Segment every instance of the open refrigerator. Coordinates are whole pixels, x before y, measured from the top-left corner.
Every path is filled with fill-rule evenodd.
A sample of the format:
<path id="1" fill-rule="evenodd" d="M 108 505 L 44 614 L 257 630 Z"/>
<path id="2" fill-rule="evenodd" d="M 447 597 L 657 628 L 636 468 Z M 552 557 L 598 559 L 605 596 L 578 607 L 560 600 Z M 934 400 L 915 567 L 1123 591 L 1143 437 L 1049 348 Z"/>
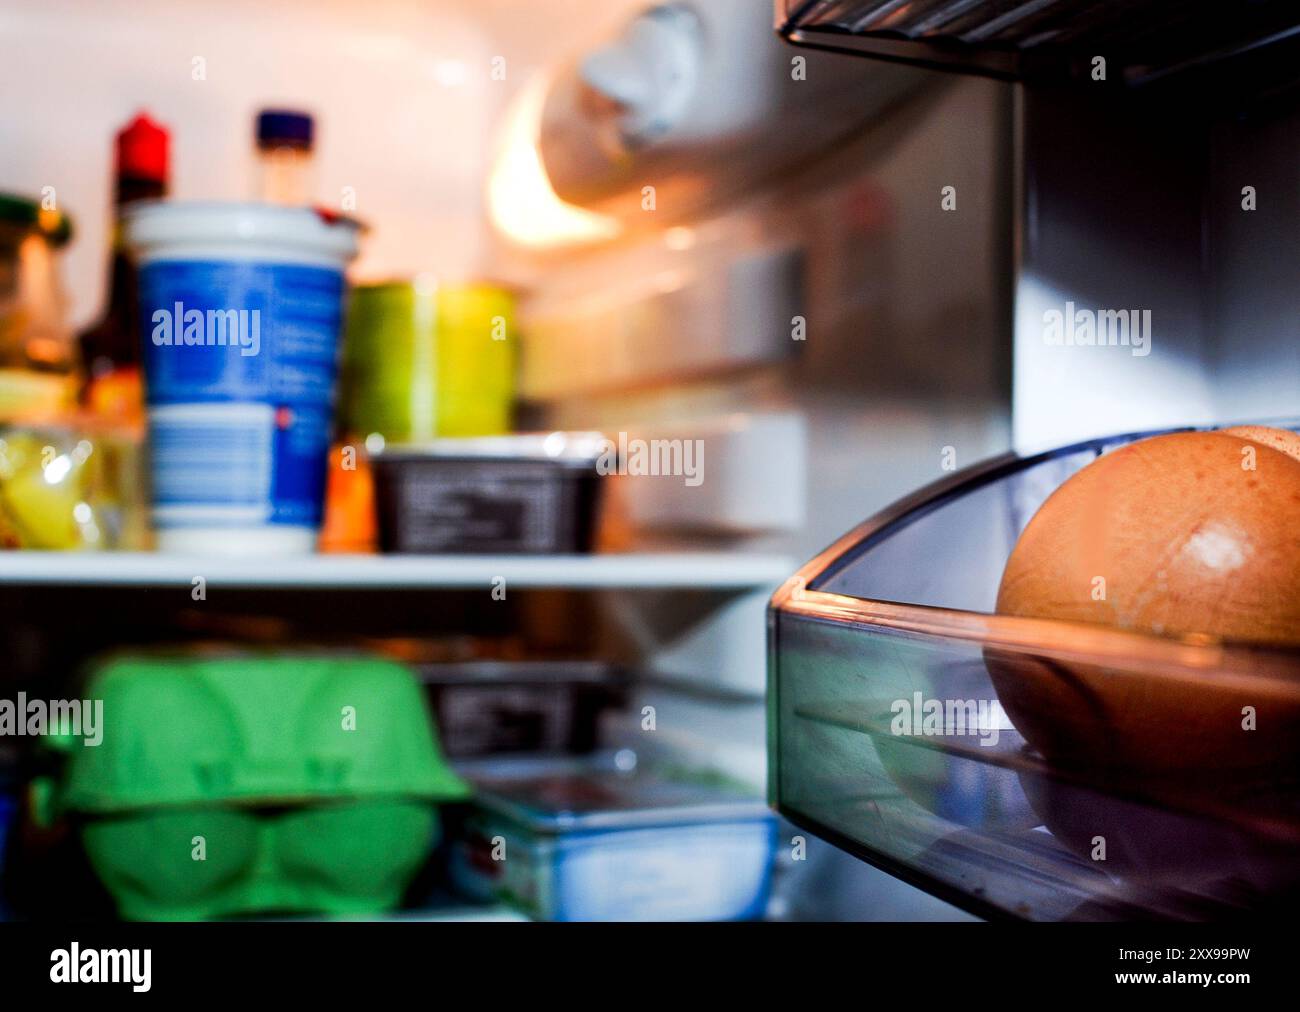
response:
<path id="1" fill-rule="evenodd" d="M 428 859 L 390 917 L 901 919 L 1203 919 L 1273 907 L 1289 895 L 1296 830 L 1291 784 L 1268 775 L 1245 797 L 1120 788 L 1110 770 L 1056 770 L 1026 745 L 1010 701 L 978 728 L 994 747 L 890 735 L 888 702 L 917 693 L 999 700 L 991 659 L 1047 667 L 1098 661 L 1163 700 L 1211 669 L 1294 717 L 1294 655 L 1003 623 L 990 613 L 998 574 L 1021 528 L 1054 487 L 1128 433 L 1296 416 L 1300 371 L 1294 332 L 1295 186 L 1294 18 L 1274 2 L 1225 21 L 1177 4 L 782 2 L 750 2 L 531 5 L 495 0 L 444 4 L 198 4 L 172 21 L 159 5 L 130 32 L 118 8 L 56 4 L 3 30 L 62 48 L 33 45 L 4 71 L 33 92 L 33 114 L 8 119 L 4 185 L 40 193 L 49 175 L 86 222 L 65 260 L 74 317 L 92 316 L 108 228 L 96 223 L 110 127 L 145 97 L 176 130 L 178 196 L 241 197 L 250 168 L 232 140 L 258 102 L 308 103 L 321 112 L 321 202 L 348 200 L 371 227 L 349 280 L 368 289 L 391 278 L 490 279 L 518 300 L 514 430 L 532 434 L 606 434 L 626 448 L 657 441 L 702 446 L 706 480 L 622 473 L 600 478 L 604 502 L 592 552 L 438 548 L 234 558 L 198 553 L 17 551 L 0 554 L 6 692 L 69 694 L 92 657 L 171 645 L 381 656 L 412 672 L 454 774 L 491 801 L 471 810 L 452 791 Z M 51 897 L 98 918 L 115 916 L 68 823 L 37 824 L 32 784 L 57 783 L 54 759 L 24 743 L 1 742 L 13 772 L 8 882 L 17 916 L 36 917 Z M 1066 370 L 1038 336 L 1043 309 L 1073 297 L 1105 306 L 1151 305 L 1162 327 L 1140 374 L 1100 355 Z M 1213 197 L 1246 179 L 1285 209 L 1246 224 Z M 1116 858 L 1103 875 L 1088 856 L 1094 823 L 1103 825 Z M 183 74 L 142 61 L 160 46 L 187 53 Z M 453 463 L 467 468 L 506 450 L 460 447 Z M 486 514 L 504 482 L 467 510 Z M 1291 777 L 1295 758 L 1281 746 L 1276 765 Z M 123 44 L 100 57 L 105 30 Z"/>

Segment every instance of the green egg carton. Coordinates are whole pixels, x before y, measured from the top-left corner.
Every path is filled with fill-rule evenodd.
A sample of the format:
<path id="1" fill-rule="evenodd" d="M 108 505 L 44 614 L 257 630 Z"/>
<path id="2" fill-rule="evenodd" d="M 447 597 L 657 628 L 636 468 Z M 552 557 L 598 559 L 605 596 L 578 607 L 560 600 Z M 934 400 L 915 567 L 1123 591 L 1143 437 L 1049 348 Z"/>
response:
<path id="1" fill-rule="evenodd" d="M 64 733 L 54 740 L 68 759 L 61 784 L 50 790 L 52 805 L 76 818 L 88 856 L 126 918 L 154 920 L 189 920 L 237 914 L 311 912 L 346 915 L 394 906 L 438 837 L 437 804 L 467 798 L 470 789 L 446 764 L 420 686 L 405 666 L 384 660 L 347 654 L 120 654 L 95 666 L 82 696 L 103 703 L 101 742 Z"/>

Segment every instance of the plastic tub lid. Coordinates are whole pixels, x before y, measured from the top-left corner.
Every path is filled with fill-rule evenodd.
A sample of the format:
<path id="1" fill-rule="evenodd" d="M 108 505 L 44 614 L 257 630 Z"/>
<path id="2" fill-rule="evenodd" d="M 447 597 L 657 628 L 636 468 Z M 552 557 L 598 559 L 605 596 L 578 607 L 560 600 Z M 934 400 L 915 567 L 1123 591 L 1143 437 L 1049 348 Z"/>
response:
<path id="1" fill-rule="evenodd" d="M 610 449 L 611 443 L 601 432 L 559 432 L 547 433 L 528 433 L 494 436 L 458 437 L 442 437 L 418 443 L 390 444 L 373 453 L 379 459 L 397 460 L 420 459 L 551 460 L 576 463 L 591 463 Z"/>
<path id="2" fill-rule="evenodd" d="M 344 263 L 356 256 L 361 223 L 353 219 L 322 210 L 257 203 L 217 202 L 184 202 L 160 200 L 139 202 L 124 212 L 127 241 L 132 247 L 144 252 L 175 245 L 230 245 L 263 246 L 279 249 L 298 249 L 310 254 L 330 256 Z"/>
<path id="3" fill-rule="evenodd" d="M 555 773 L 515 780 L 490 778 L 479 781 L 475 804 L 481 809 L 521 824 L 538 833 L 562 833 L 577 830 L 610 830 L 722 822 L 765 821 L 775 817 L 765 803 L 717 780 L 689 779 L 648 772 L 601 772 L 585 773 Z"/>
<path id="4" fill-rule="evenodd" d="M 615 664 L 599 661 L 524 660 L 520 661 L 486 660 L 436 661 L 416 664 L 417 675 L 424 684 L 449 685 L 472 685 L 487 688 L 503 685 L 544 685 L 550 687 L 585 685 L 607 686 L 618 684 L 623 680 L 622 670 Z"/>

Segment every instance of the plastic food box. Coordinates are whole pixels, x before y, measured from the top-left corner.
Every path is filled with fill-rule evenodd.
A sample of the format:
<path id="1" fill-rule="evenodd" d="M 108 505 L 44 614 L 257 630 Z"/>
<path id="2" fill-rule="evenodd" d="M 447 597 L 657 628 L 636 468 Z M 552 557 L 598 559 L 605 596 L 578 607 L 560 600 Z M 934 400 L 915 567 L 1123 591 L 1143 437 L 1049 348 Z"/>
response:
<path id="1" fill-rule="evenodd" d="M 468 895 L 482 901 L 504 901 L 537 919 L 555 921 L 656 921 L 753 919 L 762 916 L 769 892 L 776 833 L 775 817 L 762 802 L 718 785 L 641 772 L 570 770 L 528 775 L 506 772 L 474 778 L 479 789 L 473 811 L 455 835 L 450 863 L 453 882 Z"/>
<path id="2" fill-rule="evenodd" d="M 456 758 L 517 753 L 591 753 L 597 745 L 600 715 L 621 701 L 625 693 L 625 679 L 615 666 L 595 661 L 532 661 L 473 661 L 425 664 L 416 669 L 429 694 L 447 755 Z"/>
<path id="3" fill-rule="evenodd" d="M 97 745 L 63 732 L 52 743 L 68 754 L 61 785 L 51 791 L 56 807 L 74 816 L 91 863 L 127 918 L 170 920 L 265 912 L 319 911 L 337 914 L 372 911 L 395 905 L 434 844 L 438 828 L 436 804 L 466 797 L 469 789 L 446 765 L 414 675 L 397 663 L 365 657 L 303 654 L 223 654 L 134 654 L 108 659 L 92 672 L 82 698 L 102 702 L 102 741 Z"/>
<path id="4" fill-rule="evenodd" d="M 145 485 L 140 442 L 127 430 L 99 424 L 73 425 L 28 425 L 0 424 L 0 548 L 88 550 L 103 549 L 137 549 L 145 547 L 147 511 L 141 489 Z"/>
<path id="5" fill-rule="evenodd" d="M 416 445 L 394 446 L 374 455 L 373 463 L 380 550 L 403 553 L 573 554 L 591 551 L 597 514 L 599 482 L 598 464 L 605 441 L 594 433 L 555 433 L 507 436 L 439 439 Z"/>
<path id="6" fill-rule="evenodd" d="M 775 594 L 769 613 L 769 794 L 782 815 L 886 870 L 984 916 L 1046 920 L 1146 918 L 1202 920 L 1289 909 L 1300 888 L 1300 652 L 1201 637 L 1162 637 L 1097 626 L 992 614 L 1003 567 L 1022 529 L 1052 490 L 1100 454 L 1142 436 L 1129 435 L 1027 457 L 1003 456 L 932 485 L 864 523 L 807 565 Z M 1064 742 L 1070 746 L 1050 760 L 1029 742 Z M 1255 731 L 1241 730 L 1245 706 L 1258 717 Z"/>

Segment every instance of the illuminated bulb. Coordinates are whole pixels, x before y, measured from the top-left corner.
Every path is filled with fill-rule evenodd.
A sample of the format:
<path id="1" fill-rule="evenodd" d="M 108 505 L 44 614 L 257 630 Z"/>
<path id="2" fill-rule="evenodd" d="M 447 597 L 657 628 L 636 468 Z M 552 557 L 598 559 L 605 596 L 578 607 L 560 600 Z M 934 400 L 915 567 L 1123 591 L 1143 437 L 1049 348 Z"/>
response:
<path id="1" fill-rule="evenodd" d="M 520 245 L 538 248 L 588 243 L 611 239 L 619 235 L 620 227 L 615 220 L 577 207 L 561 200 L 551 186 L 537 148 L 537 133 L 545 96 L 545 79 L 538 76 L 526 86 L 507 120 L 501 149 L 489 177 L 487 198 L 490 217 L 498 230 Z"/>
<path id="2" fill-rule="evenodd" d="M 696 235 L 693 229 L 683 226 L 677 226 L 668 229 L 664 234 L 664 242 L 667 247 L 675 251 L 683 251 L 694 246 L 696 241 Z"/>

